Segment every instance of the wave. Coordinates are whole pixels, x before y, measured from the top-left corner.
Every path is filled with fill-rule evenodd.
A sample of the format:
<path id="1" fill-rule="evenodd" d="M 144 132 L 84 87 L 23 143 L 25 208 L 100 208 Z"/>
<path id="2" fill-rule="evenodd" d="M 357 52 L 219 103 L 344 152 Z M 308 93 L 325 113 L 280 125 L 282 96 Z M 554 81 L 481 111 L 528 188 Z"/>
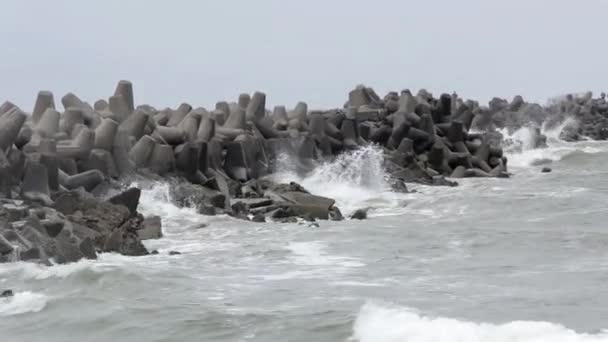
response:
<path id="1" fill-rule="evenodd" d="M 362 307 L 354 324 L 353 340 L 361 342 L 449 342 L 457 341 L 468 342 L 602 342 L 608 341 L 608 331 L 595 334 L 578 333 L 560 325 L 546 322 L 516 321 L 504 324 L 477 323 L 448 318 L 424 316 L 412 309 L 368 303 Z"/>
<path id="2" fill-rule="evenodd" d="M 366 265 L 357 260 L 359 259 L 350 257 L 329 255 L 325 252 L 326 246 L 323 242 L 317 241 L 311 242 L 290 242 L 286 248 L 294 254 L 293 261 L 296 265 L 305 266 L 336 266 L 348 268 L 349 267 L 362 267 Z"/>
<path id="3" fill-rule="evenodd" d="M 574 153 L 581 153 L 592 154 L 608 151 L 608 143 L 588 140 L 579 142 L 566 142 L 560 139 L 560 134 L 565 127 L 577 124 L 576 118 L 567 118 L 559 124 L 549 127 L 545 124 L 541 127 L 540 131 L 547 139 L 547 146 L 536 148 L 535 143 L 538 131 L 533 127 L 523 127 L 509 134 L 508 129 L 498 130 L 503 136 L 505 154 L 508 158 L 508 165 L 521 168 L 556 162 Z"/>
<path id="4" fill-rule="evenodd" d="M 368 145 L 357 150 L 343 153 L 333 160 L 320 164 L 309 173 L 305 175 L 298 174 L 296 164 L 290 156 L 282 155 L 278 158 L 276 170 L 281 170 L 269 177 L 275 181 L 286 183 L 293 181 L 299 183 L 311 193 L 335 199 L 338 207 L 347 215 L 358 209 L 370 207 L 372 209 L 376 207 L 398 209 L 403 207 L 403 202 L 404 197 L 392 192 L 386 180 L 388 178 L 383 166 L 384 162 L 384 153 L 382 148 L 372 145 Z"/>
<path id="5" fill-rule="evenodd" d="M 0 317 L 18 315 L 33 312 L 39 312 L 44 309 L 48 301 L 48 297 L 43 294 L 26 291 L 26 292 L 16 292 L 13 297 L 5 298 L 0 298 Z"/>

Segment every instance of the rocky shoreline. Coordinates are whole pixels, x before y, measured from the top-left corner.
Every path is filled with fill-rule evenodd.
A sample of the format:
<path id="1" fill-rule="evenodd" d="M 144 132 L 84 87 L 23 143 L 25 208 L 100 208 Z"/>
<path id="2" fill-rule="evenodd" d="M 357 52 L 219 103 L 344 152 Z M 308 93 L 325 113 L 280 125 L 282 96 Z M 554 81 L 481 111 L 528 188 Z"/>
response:
<path id="1" fill-rule="evenodd" d="M 491 99 L 488 107 L 481 107 L 474 103 L 475 111 L 474 129 L 484 131 L 493 131 L 497 129 L 506 129 L 511 132 L 526 127 L 537 129 L 535 147 L 542 147 L 546 139 L 539 131 L 543 126 L 547 129 L 553 129 L 570 119 L 559 132 L 560 139 L 571 142 L 578 141 L 588 138 L 595 140 L 608 140 L 608 104 L 605 93 L 600 94 L 600 98 L 594 98 L 591 92 L 581 94 L 572 94 L 552 99 L 545 107 L 539 104 L 526 102 L 522 96 L 516 96 L 511 102 L 498 98 Z"/>
<path id="2" fill-rule="evenodd" d="M 100 100 L 91 105 L 70 93 L 60 99 L 65 111 L 58 112 L 52 92 L 40 91 L 31 115 L 8 101 L 0 106 L 0 262 L 27 261 L 66 263 L 84 258 L 95 259 L 100 252 L 115 252 L 132 256 L 149 254 L 141 241 L 162 237 L 160 217 L 143 217 L 137 210 L 140 194 L 137 188 L 124 189 L 134 178 L 170 181 L 172 198 L 177 205 L 195 207 L 201 215 L 227 214 L 245 220 L 258 222 L 275 221 L 283 222 L 345 219 L 333 199 L 313 195 L 296 183 L 278 184 L 264 177 L 277 170 L 276 159 L 287 154 L 296 164 L 299 172 L 306 173 L 319 163 L 369 144 L 374 144 L 384 150 L 384 167 L 389 177 L 387 181 L 395 191 L 407 192 L 406 183 L 414 182 L 431 185 L 455 186 L 453 179 L 468 177 L 508 177 L 507 159 L 503 154 L 500 136 L 492 132 L 491 122 L 484 127 L 488 111 L 473 101 L 464 101 L 456 95 L 443 94 L 437 99 L 423 89 L 415 95 L 409 91 L 391 92 L 381 99 L 372 88 L 360 86 L 350 92 L 344 107 L 325 111 L 309 110 L 306 103 L 299 102 L 292 111 L 278 105 L 270 112 L 266 107 L 266 94 L 259 92 L 239 95 L 237 102 L 218 102 L 212 111 L 184 103 L 176 109 L 157 109 L 149 105 L 134 106 L 133 84 L 121 80 L 108 100 Z M 366 218 L 365 209 L 352 214 L 354 219 Z M 520 97 L 505 108 L 521 110 L 523 105 L 515 109 Z M 472 126 L 489 132 L 473 133 Z"/>

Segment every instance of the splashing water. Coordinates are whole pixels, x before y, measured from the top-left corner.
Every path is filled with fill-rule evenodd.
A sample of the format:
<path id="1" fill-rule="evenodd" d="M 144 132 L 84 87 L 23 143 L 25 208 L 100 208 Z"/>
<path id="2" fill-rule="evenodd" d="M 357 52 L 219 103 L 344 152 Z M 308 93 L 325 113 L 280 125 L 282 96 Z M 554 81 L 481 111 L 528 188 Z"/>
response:
<path id="1" fill-rule="evenodd" d="M 547 147 L 535 148 L 536 130 L 531 127 L 523 127 L 510 134 L 507 129 L 498 130 L 503 135 L 505 144 L 504 149 L 509 161 L 509 166 L 512 166 L 521 168 L 543 164 L 548 164 L 560 160 L 566 156 L 578 151 L 586 153 L 596 153 L 605 151 L 607 147 L 601 142 L 584 141 L 575 143 L 568 143 L 560 139 L 560 134 L 565 127 L 579 124 L 574 117 L 568 117 L 558 125 L 548 128 L 545 122 L 541 128 L 541 133 L 547 137 Z"/>
<path id="2" fill-rule="evenodd" d="M 395 208 L 402 207 L 404 203 L 399 203 L 398 195 L 391 192 L 386 180 L 387 176 L 383 167 L 384 158 L 382 149 L 373 145 L 368 145 L 357 150 L 341 154 L 334 160 L 320 165 L 306 175 L 300 175 L 295 171 L 294 162 L 289 156 L 283 155 L 278 158 L 277 169 L 281 171 L 271 176 L 273 180 L 284 183 L 294 181 L 299 183 L 312 193 L 318 195 L 335 199 L 341 210 L 347 214 L 364 207 L 387 206 Z"/>
<path id="3" fill-rule="evenodd" d="M 14 297 L 4 298 L 0 298 L 0 317 L 5 316 L 19 315 L 21 314 L 33 312 L 40 312 L 46 306 L 48 299 L 47 295 L 27 291 L 25 292 L 19 292 L 14 295 Z"/>
<path id="4" fill-rule="evenodd" d="M 499 325 L 462 321 L 450 318 L 435 318 L 425 317 L 411 309 L 367 303 L 360 311 L 354 326 L 354 340 L 361 342 L 398 342 L 402 341 L 439 342 L 457 341 L 478 342 L 508 342 L 512 341 L 529 342 L 603 342 L 608 341 L 608 331 L 597 334 L 580 334 L 572 330 L 556 324 L 544 322 L 517 321 Z"/>

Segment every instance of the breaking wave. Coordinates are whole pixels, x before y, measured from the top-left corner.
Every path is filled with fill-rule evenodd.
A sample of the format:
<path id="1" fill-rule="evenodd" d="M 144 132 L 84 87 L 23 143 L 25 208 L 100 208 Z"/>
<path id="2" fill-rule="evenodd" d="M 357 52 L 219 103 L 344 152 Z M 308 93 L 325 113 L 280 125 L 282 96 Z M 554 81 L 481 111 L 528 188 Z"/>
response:
<path id="1" fill-rule="evenodd" d="M 362 307 L 355 322 L 353 340 L 361 342 L 451 342 L 457 341 L 468 342 L 602 342 L 608 341 L 608 331 L 592 334 L 579 333 L 560 325 L 546 322 L 516 321 L 503 324 L 476 323 L 449 318 L 435 317 L 428 317 L 408 308 L 387 306 L 368 303 Z"/>
<path id="2" fill-rule="evenodd" d="M 18 315 L 33 312 L 40 312 L 46 305 L 48 301 L 47 295 L 27 291 L 25 292 L 17 292 L 13 297 L 5 298 L 0 298 L 0 317 Z"/>
<path id="3" fill-rule="evenodd" d="M 567 118 L 562 122 L 549 128 L 546 124 L 541 127 L 540 131 L 546 138 L 547 147 L 536 147 L 537 131 L 534 127 L 523 127 L 509 134 L 508 129 L 498 130 L 503 136 L 504 151 L 507 157 L 509 166 L 520 167 L 520 168 L 552 163 L 558 161 L 571 154 L 576 153 L 588 153 L 590 154 L 607 151 L 608 146 L 601 142 L 585 141 L 573 143 L 567 142 L 560 139 L 560 134 L 565 127 L 577 124 L 576 119 L 572 118 Z"/>
<path id="4" fill-rule="evenodd" d="M 386 180 L 387 176 L 383 166 L 384 157 L 382 148 L 372 145 L 368 145 L 357 150 L 343 153 L 333 160 L 319 165 L 306 175 L 299 175 L 295 170 L 295 163 L 289 156 L 283 155 L 278 159 L 277 172 L 272 177 L 275 181 L 287 183 L 293 181 L 298 182 L 313 194 L 328 197 L 336 200 L 338 207 L 346 214 L 365 207 L 373 208 L 380 207 L 385 208 L 389 207 L 397 208 L 403 206 L 403 197 L 391 192 L 390 187 Z"/>

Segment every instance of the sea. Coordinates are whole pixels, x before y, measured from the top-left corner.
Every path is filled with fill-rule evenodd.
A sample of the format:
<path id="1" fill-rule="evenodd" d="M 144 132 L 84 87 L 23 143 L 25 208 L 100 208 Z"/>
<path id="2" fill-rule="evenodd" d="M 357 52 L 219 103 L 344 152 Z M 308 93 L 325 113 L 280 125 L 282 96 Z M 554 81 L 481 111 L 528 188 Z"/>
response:
<path id="1" fill-rule="evenodd" d="M 275 223 L 253 223 L 222 216 L 200 216 L 193 208 L 177 208 L 171 201 L 168 183 L 139 184 L 143 189 L 140 212 L 163 217 L 164 238 L 146 242 L 147 248 L 159 250 L 159 254 L 135 258 L 103 253 L 98 260 L 49 267 L 30 263 L 0 264 L 0 289 L 14 289 L 14 298 L 0 298 L 0 340 L 4 342 L 127 341 L 159 342 L 163 341 L 432 342 L 608 342 L 608 142 L 583 141 L 570 144 L 559 140 L 558 129 L 544 132 L 548 137 L 548 148 L 533 149 L 533 130 L 524 128 L 507 135 L 513 144 L 506 148 L 511 179 L 458 179 L 458 187 L 430 187 L 408 183 L 410 194 L 390 192 L 382 165 L 383 151 L 370 145 L 321 165 L 305 176 L 296 173 L 288 156 L 279 160 L 279 172 L 270 177 L 278 181 L 296 181 L 313 193 L 333 198 L 346 216 L 360 208 L 370 208 L 367 221 Z M 540 173 L 542 167 L 551 167 L 552 173 Z"/>

